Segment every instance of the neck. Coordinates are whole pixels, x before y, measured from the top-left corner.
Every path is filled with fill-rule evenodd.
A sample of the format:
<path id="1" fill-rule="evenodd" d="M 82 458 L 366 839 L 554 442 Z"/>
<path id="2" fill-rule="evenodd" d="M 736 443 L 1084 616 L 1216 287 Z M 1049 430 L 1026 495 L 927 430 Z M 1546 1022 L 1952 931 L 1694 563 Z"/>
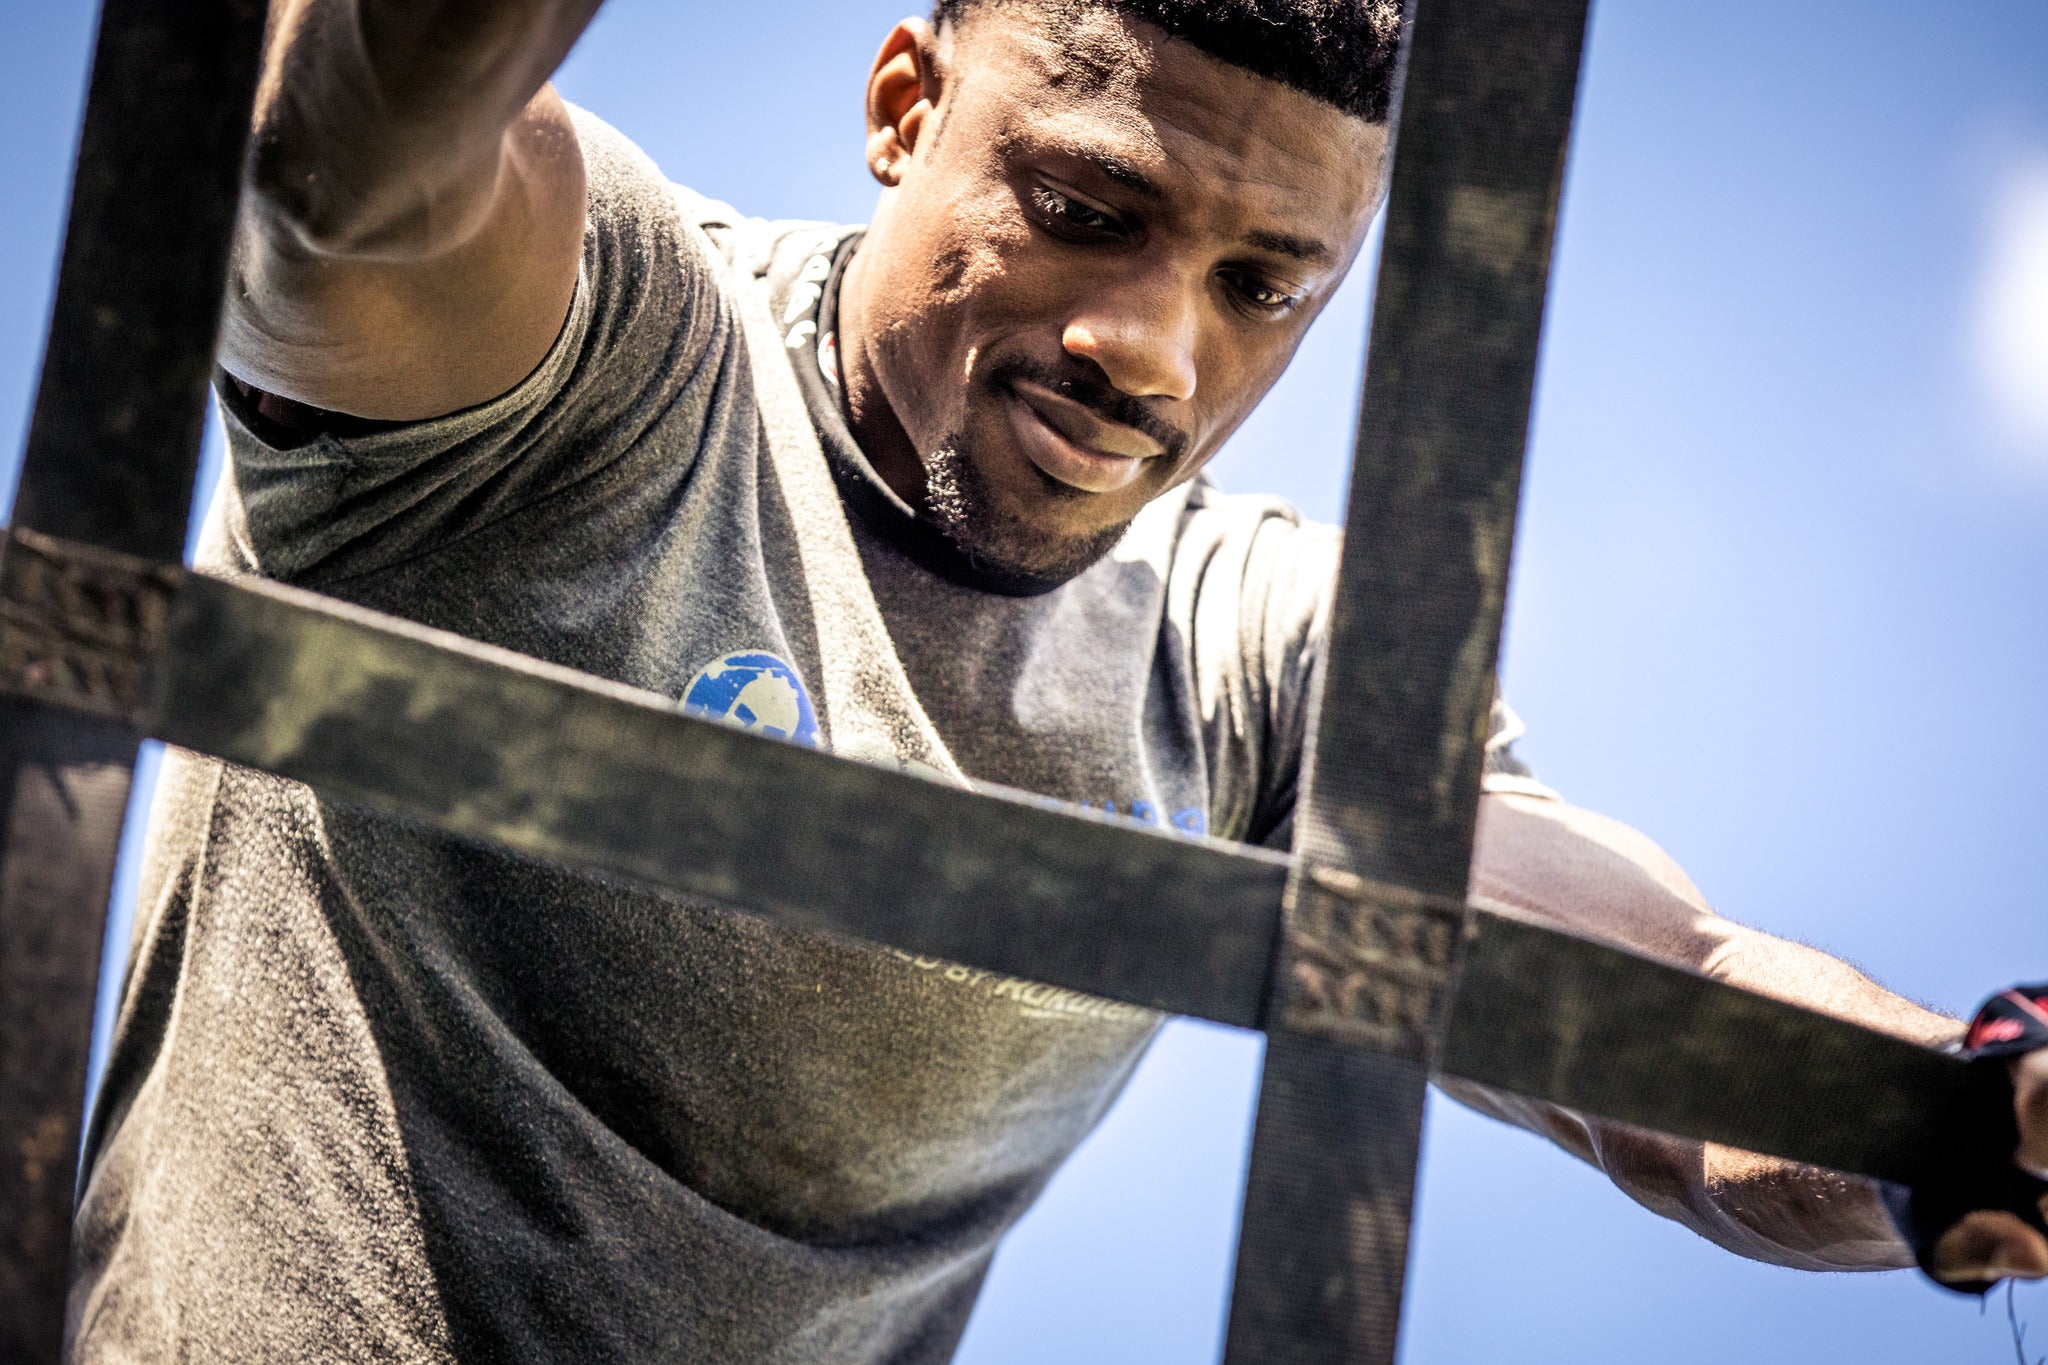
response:
<path id="1" fill-rule="evenodd" d="M 930 511 L 924 463 L 916 447 L 898 419 L 882 381 L 869 324 L 873 255 L 863 244 L 848 263 L 841 284 L 837 324 L 840 365 L 846 415 L 851 432 L 873 469 L 898 496 L 921 513 Z"/>

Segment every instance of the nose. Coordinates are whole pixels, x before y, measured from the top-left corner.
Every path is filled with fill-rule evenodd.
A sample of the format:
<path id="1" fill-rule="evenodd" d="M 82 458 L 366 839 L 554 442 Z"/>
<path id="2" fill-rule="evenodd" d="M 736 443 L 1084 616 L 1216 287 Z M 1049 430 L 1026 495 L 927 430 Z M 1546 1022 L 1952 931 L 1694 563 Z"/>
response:
<path id="1" fill-rule="evenodd" d="M 1192 400 L 1197 388 L 1196 345 L 1200 301 L 1195 287 L 1164 269 L 1116 288 L 1095 290 L 1064 328 L 1062 343 L 1067 353 L 1096 363 L 1116 389 L 1135 398 L 1157 397 L 1180 401 Z"/>

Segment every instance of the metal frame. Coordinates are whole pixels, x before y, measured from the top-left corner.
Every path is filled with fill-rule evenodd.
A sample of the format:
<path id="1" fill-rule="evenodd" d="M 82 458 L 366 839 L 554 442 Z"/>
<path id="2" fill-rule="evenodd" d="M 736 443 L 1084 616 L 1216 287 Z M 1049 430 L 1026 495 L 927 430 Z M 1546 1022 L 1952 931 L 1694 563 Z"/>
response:
<path id="1" fill-rule="evenodd" d="M 277 585 L 192 575 L 179 566 L 265 9 L 260 0 L 106 0 L 44 378 L 0 575 L 0 1203 L 19 1213 L 0 1234 L 0 1360 L 58 1359 L 75 1152 L 102 920 L 137 738 L 148 735 L 272 773 L 398 818 L 546 859 L 692 894 L 790 926 L 881 943 L 1266 1032 L 1269 1040 L 1225 1358 L 1236 1362 L 1391 1361 L 1395 1355 L 1424 1089 L 1433 1070 L 1651 1127 L 1885 1178 L 1910 1179 L 1999 1103 L 1953 1058 L 1466 903 L 1466 879 L 1554 222 L 1584 33 L 1587 0 L 1415 0 L 1400 82 L 1400 121 L 1346 541 L 1293 857 L 1151 832 L 1019 794 L 971 793 L 743 734 L 683 715 L 675 702 Z M 794 852 L 758 830 L 803 828 Z"/>

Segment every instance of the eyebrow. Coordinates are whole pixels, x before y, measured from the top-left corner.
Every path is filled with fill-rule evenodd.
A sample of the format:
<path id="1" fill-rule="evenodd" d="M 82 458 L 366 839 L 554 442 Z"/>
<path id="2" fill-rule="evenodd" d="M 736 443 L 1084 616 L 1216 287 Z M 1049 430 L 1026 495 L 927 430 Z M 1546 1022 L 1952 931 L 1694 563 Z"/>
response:
<path id="1" fill-rule="evenodd" d="M 1129 162 L 1107 151 L 1097 148 L 1070 148 L 1069 153 L 1093 167 L 1107 179 L 1151 201 L 1162 202 L 1167 198 L 1166 193 L 1156 182 Z"/>
<path id="2" fill-rule="evenodd" d="M 1254 246 L 1307 263 L 1326 264 L 1334 259 L 1334 254 L 1328 246 L 1319 240 L 1282 233 L 1257 230 L 1247 233 L 1245 241 Z"/>
<path id="3" fill-rule="evenodd" d="M 1089 165 L 1109 180 L 1152 202 L 1165 202 L 1169 196 L 1156 182 L 1130 162 L 1100 147 L 1066 147 L 1064 153 Z M 1265 230 L 1252 230 L 1243 238 L 1249 245 L 1308 264 L 1326 265 L 1336 260 L 1335 252 L 1319 239 Z"/>

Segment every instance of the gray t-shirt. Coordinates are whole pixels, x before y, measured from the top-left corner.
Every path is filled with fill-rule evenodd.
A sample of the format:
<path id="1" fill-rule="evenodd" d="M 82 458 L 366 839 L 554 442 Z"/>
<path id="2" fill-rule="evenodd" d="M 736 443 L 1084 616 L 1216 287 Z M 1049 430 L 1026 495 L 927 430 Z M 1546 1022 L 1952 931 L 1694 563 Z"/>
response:
<path id="1" fill-rule="evenodd" d="M 70 1325 L 80 1361 L 343 1359 L 926 1362 L 950 1357 L 997 1242 L 1114 1098 L 1158 1023 L 1149 1011 L 946 963 L 781 931 L 720 909 L 550 867 L 402 825 L 252 771 L 174 750 L 158 793 L 123 1009 L 88 1141 Z M 1013 596 L 977 578 L 866 469 L 832 398 L 831 290 L 851 229 L 752 221 L 677 189 L 615 131 L 579 112 L 591 201 L 580 278 L 562 335 L 533 375 L 493 403 L 430 422 L 289 439 L 224 385 L 232 461 L 200 555 L 209 572 L 261 574 L 662 694 L 737 724 L 951 780 L 1001 783 L 1190 834 L 1283 839 L 1293 802 L 1308 680 L 1338 541 L 1279 502 L 1191 487 L 1156 502 L 1107 559 L 1056 591 Z"/>

